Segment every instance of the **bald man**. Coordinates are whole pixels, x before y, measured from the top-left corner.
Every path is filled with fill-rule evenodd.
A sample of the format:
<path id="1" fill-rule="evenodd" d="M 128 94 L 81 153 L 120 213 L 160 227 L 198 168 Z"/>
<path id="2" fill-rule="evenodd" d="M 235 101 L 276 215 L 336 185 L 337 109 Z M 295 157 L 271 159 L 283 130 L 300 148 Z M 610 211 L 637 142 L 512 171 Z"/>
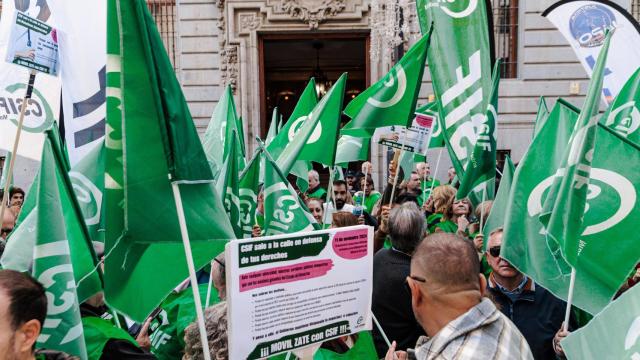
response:
<path id="1" fill-rule="evenodd" d="M 487 283 L 484 275 L 480 274 L 480 265 L 476 250 L 470 241 L 449 233 L 436 233 L 426 237 L 417 248 L 411 260 L 411 274 L 406 278 L 411 294 L 413 311 L 417 320 L 430 338 L 422 342 L 415 350 L 416 358 L 420 360 L 431 359 L 533 359 L 529 346 L 522 335 L 511 321 L 502 314 L 489 299 L 484 297 Z M 386 359 L 394 359 L 395 341 L 387 354 Z M 395 356 L 401 359 L 406 359 L 408 354 L 396 351 Z"/>

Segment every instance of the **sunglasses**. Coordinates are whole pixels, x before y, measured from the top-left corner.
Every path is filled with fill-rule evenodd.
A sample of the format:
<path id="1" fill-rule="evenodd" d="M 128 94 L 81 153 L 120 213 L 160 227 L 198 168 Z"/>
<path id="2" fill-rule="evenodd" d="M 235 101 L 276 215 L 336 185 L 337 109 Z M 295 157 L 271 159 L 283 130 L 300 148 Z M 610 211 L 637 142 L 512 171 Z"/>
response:
<path id="1" fill-rule="evenodd" d="M 488 249 L 488 253 L 493 257 L 500 257 L 501 246 L 495 246 Z"/>
<path id="2" fill-rule="evenodd" d="M 424 279 L 424 278 L 412 275 L 409 275 L 408 278 L 410 278 L 415 281 L 423 283 L 426 283 L 426 279 Z M 411 290 L 407 279 L 405 279 L 404 285 L 406 290 L 409 293 L 407 294 L 411 294 Z"/>

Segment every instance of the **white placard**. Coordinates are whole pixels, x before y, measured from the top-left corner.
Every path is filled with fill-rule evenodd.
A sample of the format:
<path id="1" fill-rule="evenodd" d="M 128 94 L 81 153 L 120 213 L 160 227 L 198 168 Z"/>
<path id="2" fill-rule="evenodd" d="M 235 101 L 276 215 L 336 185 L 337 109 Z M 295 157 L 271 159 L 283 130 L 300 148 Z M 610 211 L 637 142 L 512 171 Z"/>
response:
<path id="1" fill-rule="evenodd" d="M 11 30 L 11 34 L 9 42 L 7 46 L 6 61 L 15 64 L 40 72 L 56 76 L 58 72 L 58 65 L 59 61 L 57 33 L 56 29 L 43 22 L 19 12 L 15 12 Z"/>
<path id="2" fill-rule="evenodd" d="M 373 228 L 366 226 L 351 227 L 232 241 L 226 245 L 226 275 L 227 285 L 229 354 L 231 359 L 256 359 L 303 348 L 335 338 L 371 329 L 371 310 L 373 247 Z"/>
<path id="3" fill-rule="evenodd" d="M 420 154 L 425 154 L 430 142 L 432 129 L 436 119 L 432 116 L 427 114 L 416 113 L 411 127 L 407 128 L 403 126 L 393 126 L 377 128 L 373 136 L 373 141 L 381 145 Z"/>

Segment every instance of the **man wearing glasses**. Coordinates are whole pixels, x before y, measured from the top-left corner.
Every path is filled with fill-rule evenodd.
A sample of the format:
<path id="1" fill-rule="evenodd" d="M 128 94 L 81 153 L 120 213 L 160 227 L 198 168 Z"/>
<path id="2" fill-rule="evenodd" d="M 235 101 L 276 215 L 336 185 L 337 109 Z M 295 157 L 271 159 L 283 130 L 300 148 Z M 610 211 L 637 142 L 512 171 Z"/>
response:
<path id="1" fill-rule="evenodd" d="M 417 248 L 411 259 L 411 273 L 406 279 L 411 292 L 411 299 L 413 311 L 417 320 L 430 338 L 420 338 L 413 355 L 394 351 L 397 343 L 393 342 L 386 356 L 385 360 L 416 358 L 420 360 L 447 359 L 467 360 L 476 359 L 533 359 L 527 342 L 512 322 L 507 319 L 486 296 L 486 279 L 480 272 L 480 263 L 475 249 L 471 242 L 451 233 L 436 233 L 426 237 Z"/>
<path id="2" fill-rule="evenodd" d="M 562 331 L 562 326 L 565 314 L 566 306 L 565 302 L 557 298 L 547 290 L 537 284 L 533 280 L 514 268 L 511 264 L 500 256 L 503 233 L 503 229 L 496 229 L 489 236 L 487 255 L 487 261 L 493 271 L 489 277 L 487 289 L 499 305 L 501 311 L 514 322 L 527 341 L 535 358 L 540 359 L 554 359 L 558 356 L 563 357 L 564 353 L 559 343 L 568 333 Z"/>

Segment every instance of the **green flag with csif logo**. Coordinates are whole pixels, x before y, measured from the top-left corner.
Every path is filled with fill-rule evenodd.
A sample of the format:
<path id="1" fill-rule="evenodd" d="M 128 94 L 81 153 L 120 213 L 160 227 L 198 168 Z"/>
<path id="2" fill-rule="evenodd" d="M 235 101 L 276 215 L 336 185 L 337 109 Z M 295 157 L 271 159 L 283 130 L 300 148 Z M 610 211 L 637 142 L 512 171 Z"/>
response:
<path id="1" fill-rule="evenodd" d="M 259 189 L 259 181 L 262 150 L 258 150 L 255 154 L 239 177 L 239 193 L 240 215 L 240 219 L 242 231 L 242 238 L 250 238 L 252 234 L 252 228 L 255 222 L 255 217 L 257 206 L 257 197 Z"/>
<path id="2" fill-rule="evenodd" d="M 601 99 L 602 86 L 608 51 L 612 33 L 608 33 L 597 60 L 585 99 L 584 107 L 580 113 L 568 146 L 565 150 L 563 162 L 557 169 L 564 174 L 555 178 L 545 201 L 540 218 L 546 228 L 549 237 L 559 244 L 567 261 L 574 266 L 583 245 L 580 231 L 583 225 L 583 218 L 587 205 L 587 199 L 591 169 L 594 152 L 610 151 L 606 148 L 596 149 L 596 140 L 598 117 L 598 111 Z"/>
<path id="3" fill-rule="evenodd" d="M 570 334 L 560 343 L 568 360 L 573 360 L 628 359 L 633 360 L 640 359 L 640 286 L 634 286 L 605 308 L 602 312 L 597 315 L 584 327 Z"/>
<path id="4" fill-rule="evenodd" d="M 640 144 L 640 67 L 629 79 L 622 88 L 602 118 L 605 125 L 610 127 L 620 134 L 636 144 Z"/>
<path id="5" fill-rule="evenodd" d="M 457 199 L 469 197 L 475 206 L 485 200 L 493 200 L 495 192 L 496 162 L 497 141 L 496 137 L 497 129 L 497 114 L 501 59 L 494 64 L 493 75 L 493 81 L 488 105 L 482 122 L 478 127 L 476 143 L 467 161 L 466 169 L 464 173 L 460 178 L 460 185 L 456 194 Z"/>
<path id="6" fill-rule="evenodd" d="M 497 193 L 488 216 L 485 213 L 486 219 L 483 229 L 484 240 L 484 248 L 486 249 L 490 233 L 499 228 L 504 227 L 505 215 L 509 200 L 509 194 L 511 189 L 513 177 L 516 168 L 508 155 L 505 159 L 502 175 Z"/>
<path id="7" fill-rule="evenodd" d="M 90 239 L 94 241 L 104 242 L 104 231 L 105 227 L 103 214 L 104 206 L 103 198 L 104 188 L 105 151 L 104 142 L 104 138 L 101 138 L 91 150 L 69 171 L 69 175 L 89 233 Z"/>
<path id="8" fill-rule="evenodd" d="M 238 123 L 239 121 L 230 84 L 225 89 L 215 108 L 202 140 L 203 148 L 214 175 L 217 179 L 226 158 L 225 156 L 228 151 L 226 143 L 228 128 L 237 128 L 232 125 Z"/>
<path id="9" fill-rule="evenodd" d="M 371 139 L 367 138 L 355 137 L 347 135 L 343 135 L 338 139 L 337 146 L 335 163 L 343 167 L 348 167 L 348 163 L 361 160 L 367 160 L 369 155 L 369 151 Z"/>
<path id="10" fill-rule="evenodd" d="M 423 34 L 429 30 L 433 32 L 428 57 L 429 69 L 433 83 L 434 92 L 439 102 L 440 120 L 444 133 L 444 138 L 454 167 L 459 178 L 463 176 L 468 159 L 473 151 L 477 137 L 475 123 L 483 117 L 487 108 L 492 85 L 491 67 L 492 59 L 490 36 L 485 2 L 476 0 L 438 1 L 418 0 L 416 6 L 421 29 Z"/>
<path id="11" fill-rule="evenodd" d="M 230 137 L 230 146 L 228 154 L 216 183 L 216 191 L 223 199 L 224 207 L 237 239 L 242 238 L 242 228 L 240 216 L 240 209 L 239 188 L 238 177 L 239 173 L 237 168 L 238 162 L 236 157 L 240 155 L 236 153 L 237 149 L 236 143 L 238 138 L 234 130 Z"/>
<path id="12" fill-rule="evenodd" d="M 352 119 L 341 129 L 341 134 L 362 137 L 371 137 L 376 128 L 397 125 L 410 126 L 415 116 L 414 112 L 422 81 L 427 53 L 430 44 L 431 32 L 429 32 L 416 42 L 410 49 L 384 77 L 361 93 L 348 104 L 343 112 Z"/>
<path id="13" fill-rule="evenodd" d="M 266 154 L 264 186 L 264 212 L 265 216 L 263 233 L 267 236 L 281 234 L 288 234 L 303 231 L 311 231 L 315 229 L 314 225 L 316 221 L 306 209 L 297 195 L 295 191 L 278 167 L 272 160 L 268 154 Z"/>

